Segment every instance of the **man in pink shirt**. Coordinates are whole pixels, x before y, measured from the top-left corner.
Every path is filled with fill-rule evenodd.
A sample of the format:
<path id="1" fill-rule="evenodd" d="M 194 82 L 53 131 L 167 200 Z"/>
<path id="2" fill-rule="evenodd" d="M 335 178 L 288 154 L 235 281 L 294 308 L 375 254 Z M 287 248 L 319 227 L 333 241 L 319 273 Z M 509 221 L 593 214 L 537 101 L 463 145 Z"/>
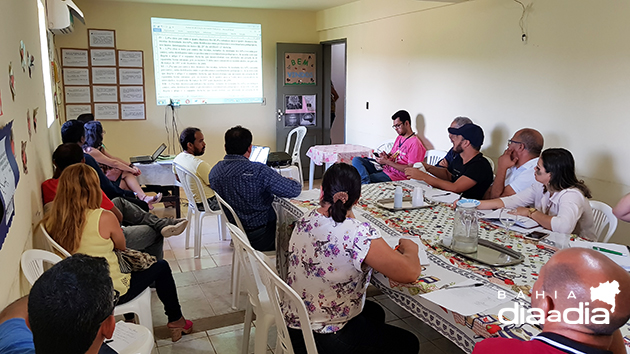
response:
<path id="1" fill-rule="evenodd" d="M 392 127 L 399 133 L 389 154 L 383 152 L 375 158 L 376 162 L 381 165 L 382 170 L 379 170 L 374 164 L 372 159 L 359 157 L 355 157 L 352 161 L 353 166 L 357 169 L 361 177 L 362 184 L 403 180 L 407 179 L 404 172 L 405 168 L 413 166 L 416 162 L 420 162 L 424 160 L 426 149 L 413 131 L 411 125 L 411 118 L 409 113 L 404 110 L 400 110 L 392 116 L 393 123 Z"/>

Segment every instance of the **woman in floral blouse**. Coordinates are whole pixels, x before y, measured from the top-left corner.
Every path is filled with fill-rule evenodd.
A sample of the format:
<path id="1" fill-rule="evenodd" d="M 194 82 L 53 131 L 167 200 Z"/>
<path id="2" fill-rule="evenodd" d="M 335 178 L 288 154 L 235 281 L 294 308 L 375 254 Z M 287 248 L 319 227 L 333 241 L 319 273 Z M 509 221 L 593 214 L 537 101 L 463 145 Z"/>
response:
<path id="1" fill-rule="evenodd" d="M 418 246 L 412 241 L 402 238 L 396 252 L 380 237 L 379 232 L 369 224 L 356 220 L 351 207 L 358 202 L 361 192 L 361 182 L 359 174 L 355 168 L 346 164 L 335 164 L 325 172 L 322 183 L 321 207 L 309 213 L 297 222 L 290 240 L 289 270 L 287 282 L 302 298 L 307 309 L 319 353 L 418 353 L 420 343 L 413 334 L 401 328 L 385 324 L 385 312 L 378 304 L 365 300 L 365 293 L 374 268 L 396 282 L 406 283 L 416 281 L 421 271 L 418 255 Z M 297 313 L 288 302 L 283 307 L 295 353 L 306 353 L 304 342 Z"/>

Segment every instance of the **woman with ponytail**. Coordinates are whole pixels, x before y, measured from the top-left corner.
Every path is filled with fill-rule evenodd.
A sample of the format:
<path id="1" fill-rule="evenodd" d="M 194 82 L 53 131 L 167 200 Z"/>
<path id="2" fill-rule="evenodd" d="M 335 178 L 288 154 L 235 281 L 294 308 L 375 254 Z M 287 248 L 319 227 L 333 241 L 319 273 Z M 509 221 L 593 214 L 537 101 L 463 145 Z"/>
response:
<path id="1" fill-rule="evenodd" d="M 361 180 L 356 168 L 346 164 L 335 164 L 328 169 L 324 175 L 321 188 L 320 207 L 307 214 L 297 222 L 289 243 L 289 267 L 287 282 L 302 298 L 307 309 L 319 353 L 418 353 L 419 343 L 415 335 L 401 328 L 385 324 L 385 312 L 379 305 L 364 299 L 373 268 L 396 282 L 407 283 L 415 281 L 420 274 L 421 268 L 418 256 L 418 246 L 411 240 L 401 238 L 398 250 L 393 250 L 381 237 L 378 231 L 369 224 L 356 220 L 351 208 L 359 201 L 361 193 Z M 296 312 L 289 303 L 284 302 L 283 307 L 295 353 L 307 353 Z"/>

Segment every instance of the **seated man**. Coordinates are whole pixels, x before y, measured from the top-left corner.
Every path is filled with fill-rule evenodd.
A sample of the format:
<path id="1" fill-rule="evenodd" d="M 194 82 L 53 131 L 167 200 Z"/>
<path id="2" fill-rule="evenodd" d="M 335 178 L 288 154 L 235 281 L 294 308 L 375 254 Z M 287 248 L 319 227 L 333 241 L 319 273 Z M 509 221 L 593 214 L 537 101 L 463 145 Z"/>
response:
<path id="1" fill-rule="evenodd" d="M 537 130 L 527 128 L 519 130 L 515 133 L 512 139 L 508 140 L 508 147 L 498 160 L 498 165 L 494 182 L 486 196 L 486 199 L 491 199 L 510 196 L 515 194 L 529 187 L 534 183 L 540 183 L 535 180 L 534 172 L 536 166 L 544 144 L 543 136 Z"/>
<path id="2" fill-rule="evenodd" d="M 77 254 L 61 261 L 42 274 L 32 287 L 30 294 L 12 303 L 0 313 L 0 353 L 7 354 L 98 354 L 104 340 L 112 337 L 116 323 L 113 312 L 117 299 L 109 272 L 108 262 L 103 258 Z"/>
<path id="3" fill-rule="evenodd" d="M 225 150 L 227 155 L 212 168 L 209 175 L 210 187 L 232 207 L 241 221 L 252 247 L 260 251 L 269 251 L 275 249 L 276 215 L 272 207 L 274 196 L 291 198 L 296 197 L 301 193 L 302 185 L 297 181 L 282 176 L 271 168 L 261 163 L 253 162 L 248 159 L 252 148 L 252 133 L 239 125 L 228 130 L 225 134 Z M 228 214 L 228 219 L 232 218 Z"/>
<path id="4" fill-rule="evenodd" d="M 531 302 L 532 308 L 539 309 L 544 320 L 543 331 L 528 342 L 517 339 L 497 338 L 488 338 L 476 344 L 473 354 L 502 353 L 626 353 L 623 339 L 619 330 L 630 319 L 630 304 L 627 300 L 630 295 L 630 274 L 607 257 L 597 251 L 581 248 L 569 248 L 556 253 L 542 268 L 532 290 Z M 600 287 L 608 281 L 613 288 L 618 283 L 618 293 L 614 288 L 609 290 L 606 303 L 597 297 L 593 300 L 593 289 Z M 593 324 L 590 320 L 595 308 L 601 308 L 609 312 L 609 321 L 605 324 Z M 590 308 L 591 312 L 579 314 L 581 318 L 588 316 L 590 321 L 576 319 L 578 315 L 575 311 L 565 312 L 568 308 Z M 569 324 L 566 319 L 576 323 Z"/>
<path id="5" fill-rule="evenodd" d="M 374 158 L 377 162 L 383 166 L 382 171 L 378 171 L 370 159 L 361 157 L 356 157 L 352 160 L 352 164 L 358 171 L 362 179 L 361 183 L 363 184 L 392 181 L 406 180 L 404 170 L 418 162 L 423 161 L 426 153 L 426 149 L 413 131 L 411 125 L 411 117 L 407 111 L 401 110 L 392 115 L 393 127 L 398 135 L 389 154 L 384 152 Z"/>
<path id="6" fill-rule="evenodd" d="M 453 160 L 456 154 L 454 152 L 452 147 L 447 153 L 444 158 L 439 161 L 435 166 L 442 167 L 447 167 Z M 473 124 L 472 120 L 467 117 L 460 117 L 455 118 L 451 123 L 450 128 L 459 128 L 466 124 Z M 449 139 L 452 141 L 453 136 L 449 132 Z"/>
<path id="7" fill-rule="evenodd" d="M 180 219 L 160 218 L 153 214 L 146 212 L 136 205 L 123 198 L 118 197 L 111 200 L 103 193 L 102 197 L 101 208 L 112 211 L 117 217 L 119 221 L 126 225 L 122 229 L 125 236 L 127 247 L 149 253 L 159 259 L 163 259 L 163 238 L 179 234 L 184 231 L 188 223 L 187 219 Z M 53 178 L 47 180 L 42 183 L 42 195 L 46 210 L 46 205 L 54 200 L 57 192 L 58 179 L 65 168 L 74 164 L 84 162 L 83 150 L 76 144 L 68 143 L 59 146 L 53 154 L 53 162 L 56 167 Z"/>
<path id="8" fill-rule="evenodd" d="M 462 193 L 464 198 L 482 199 L 493 180 L 493 173 L 491 165 L 479 150 L 483 144 L 484 136 L 483 130 L 478 126 L 474 124 L 466 124 L 459 128 L 449 128 L 448 131 L 452 136 L 453 146 L 453 150 L 456 155 L 447 168 L 436 167 L 423 163 L 426 170 L 434 176 L 412 167 L 405 169 L 406 176 L 410 178 L 424 181 L 434 187 L 457 193 Z"/>
<path id="9" fill-rule="evenodd" d="M 212 167 L 206 162 L 197 157 L 204 154 L 206 144 L 204 140 L 204 136 L 200 129 L 192 127 L 188 127 L 181 132 L 179 140 L 183 151 L 175 157 L 173 161 L 189 172 L 196 175 L 200 179 L 204 185 L 204 190 L 209 206 L 212 210 L 219 210 L 218 203 L 211 188 L 209 186 L 208 176 Z M 188 181 L 196 203 L 199 210 L 203 211 L 204 209 L 200 194 L 195 183 Z M 179 181 L 180 179 L 173 165 L 173 172 Z"/>
<path id="10" fill-rule="evenodd" d="M 87 153 L 84 153 L 85 163 L 95 169 L 98 174 L 101 188 L 104 193 L 111 199 L 118 197 L 124 197 L 129 201 L 139 206 L 148 213 L 149 207 L 147 203 L 141 200 L 137 199 L 132 191 L 124 190 L 110 181 L 99 166 L 95 159 Z M 85 141 L 85 137 L 84 124 L 77 120 L 68 120 L 62 125 L 61 129 L 62 143 L 74 143 L 82 147 Z"/>

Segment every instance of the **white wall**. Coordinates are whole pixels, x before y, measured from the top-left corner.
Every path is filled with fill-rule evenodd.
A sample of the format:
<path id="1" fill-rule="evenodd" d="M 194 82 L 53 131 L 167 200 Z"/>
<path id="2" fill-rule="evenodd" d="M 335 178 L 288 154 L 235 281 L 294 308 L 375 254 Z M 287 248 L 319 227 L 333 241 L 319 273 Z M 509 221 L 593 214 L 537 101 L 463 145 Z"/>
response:
<path id="1" fill-rule="evenodd" d="M 468 116 L 485 129 L 486 140 L 482 151 L 495 159 L 502 151 L 513 132 L 523 127 L 537 128 L 545 137 L 545 147 L 565 147 L 574 153 L 578 173 L 594 191 L 594 198 L 614 205 L 624 193 L 630 192 L 630 174 L 625 137 L 630 129 L 627 102 L 630 95 L 630 45 L 626 35 L 630 32 L 630 3 L 625 1 L 580 0 L 548 0 L 535 2 L 524 23 L 529 37 L 527 44 L 522 43 L 519 22 L 522 10 L 516 2 L 501 0 L 477 0 L 454 4 L 393 0 L 386 3 L 370 0 L 361 1 L 319 12 L 317 26 L 322 41 L 347 38 L 348 83 L 347 90 L 347 142 L 367 145 L 393 137 L 389 116 L 398 109 L 406 109 L 419 120 L 414 122 L 437 148 L 447 150 L 450 146 L 445 127 L 458 115 Z M 627 243 L 625 233 L 630 229 L 623 222 L 612 241 Z M 370 101 L 370 110 L 364 107 Z"/>

